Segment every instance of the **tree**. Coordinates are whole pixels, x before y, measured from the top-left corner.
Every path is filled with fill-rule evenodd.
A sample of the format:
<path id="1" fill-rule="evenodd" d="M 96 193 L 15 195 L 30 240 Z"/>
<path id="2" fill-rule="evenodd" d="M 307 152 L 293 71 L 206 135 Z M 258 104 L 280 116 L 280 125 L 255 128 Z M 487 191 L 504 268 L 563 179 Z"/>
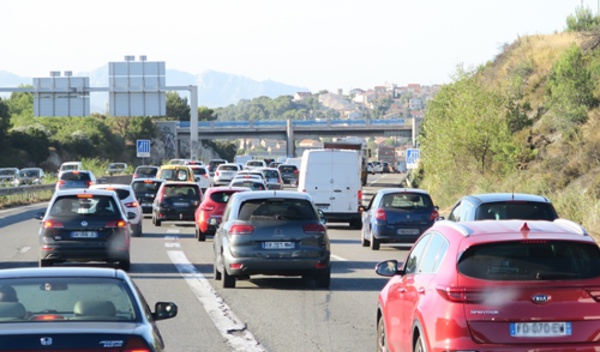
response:
<path id="1" fill-rule="evenodd" d="M 166 92 L 166 110 L 167 116 L 175 118 L 179 121 L 190 121 L 190 107 L 188 104 L 187 98 L 181 98 L 178 93 L 174 92 Z"/>
<path id="2" fill-rule="evenodd" d="M 588 7 L 581 6 L 576 8 L 575 14 L 568 16 L 566 21 L 567 23 L 567 31 L 578 32 L 591 31 L 598 28 L 600 23 L 600 17 L 592 15 L 592 10 Z"/>
<path id="3" fill-rule="evenodd" d="M 216 111 L 205 106 L 200 106 L 202 107 L 198 107 L 198 121 L 213 121 L 217 119 L 217 118 L 214 114 L 215 112 Z"/>

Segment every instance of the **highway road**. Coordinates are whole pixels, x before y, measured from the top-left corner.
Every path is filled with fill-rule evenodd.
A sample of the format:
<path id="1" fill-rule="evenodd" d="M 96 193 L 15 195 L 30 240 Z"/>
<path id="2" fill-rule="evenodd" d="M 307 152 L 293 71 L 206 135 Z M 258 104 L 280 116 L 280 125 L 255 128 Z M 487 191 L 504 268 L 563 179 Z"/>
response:
<path id="1" fill-rule="evenodd" d="M 168 350 L 181 352 L 196 351 L 286 351 L 369 351 L 375 349 L 377 295 L 387 280 L 376 275 L 373 269 L 377 262 L 387 259 L 404 260 L 408 246 L 383 246 L 379 252 L 360 246 L 359 230 L 352 230 L 344 224 L 327 224 L 332 246 L 332 281 L 329 290 L 317 289 L 312 281 L 304 281 L 298 277 L 280 277 L 258 276 L 250 280 L 238 281 L 235 289 L 224 289 L 213 278 L 213 258 L 212 237 L 205 242 L 196 242 L 193 225 L 164 223 L 162 227 L 155 227 L 147 217 L 143 224 L 144 237 L 132 239 L 132 265 L 130 274 L 152 307 L 156 301 L 175 301 L 180 308 L 177 318 L 158 322 Z M 37 236 L 40 222 L 32 218 L 34 213 L 44 208 L 45 203 L 30 206 L 0 211 L 0 237 L 3 243 L 0 247 L 0 268 L 23 267 L 36 267 L 38 263 L 38 249 Z M 380 187 L 398 185 L 403 175 L 398 174 L 369 175 L 369 183 L 363 190 L 367 199 Z"/>

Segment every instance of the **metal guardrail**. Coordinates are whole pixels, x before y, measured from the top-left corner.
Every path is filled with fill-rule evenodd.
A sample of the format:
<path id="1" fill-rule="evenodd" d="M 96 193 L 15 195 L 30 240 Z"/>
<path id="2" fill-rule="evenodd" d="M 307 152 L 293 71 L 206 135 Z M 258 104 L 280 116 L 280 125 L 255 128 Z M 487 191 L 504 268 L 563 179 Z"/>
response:
<path id="1" fill-rule="evenodd" d="M 10 187 L 0 188 L 0 196 L 6 196 L 31 193 L 36 193 L 41 191 L 52 190 L 55 188 L 55 184 L 44 184 L 42 185 L 30 185 L 14 187 Z"/>

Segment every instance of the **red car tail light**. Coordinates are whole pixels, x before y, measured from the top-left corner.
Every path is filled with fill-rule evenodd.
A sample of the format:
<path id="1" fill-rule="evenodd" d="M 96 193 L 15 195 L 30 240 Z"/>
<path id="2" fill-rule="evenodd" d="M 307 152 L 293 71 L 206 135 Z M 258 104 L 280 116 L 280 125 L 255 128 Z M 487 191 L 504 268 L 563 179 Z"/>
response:
<path id="1" fill-rule="evenodd" d="M 220 176 L 220 172 L 219 171 L 215 171 L 215 176 Z"/>
<path id="2" fill-rule="evenodd" d="M 57 184 L 58 184 L 58 188 L 61 188 L 65 183 L 65 181 L 63 180 L 59 180 Z"/>
<path id="3" fill-rule="evenodd" d="M 253 226 L 249 225 L 245 225 L 237 224 L 238 225 L 234 225 L 230 228 L 229 233 L 231 235 L 250 235 L 253 231 L 254 230 Z"/>
<path id="4" fill-rule="evenodd" d="M 43 223 L 43 228 L 47 229 L 60 228 L 64 228 L 64 224 L 61 222 L 56 221 L 52 220 L 48 220 Z"/>
<path id="5" fill-rule="evenodd" d="M 122 351 L 125 352 L 151 352 L 146 343 L 140 338 L 136 336 L 134 336 L 130 338 Z"/>
<path id="6" fill-rule="evenodd" d="M 303 229 L 305 233 L 310 234 L 312 233 L 317 234 L 322 234 L 326 232 L 326 229 L 324 225 L 314 223 L 316 224 L 307 224 L 303 226 Z"/>
<path id="7" fill-rule="evenodd" d="M 430 220 L 437 220 L 435 219 L 439 218 L 439 212 L 437 210 L 433 210 L 430 215 Z"/>
<path id="8" fill-rule="evenodd" d="M 203 206 L 202 204 L 200 210 L 203 211 L 211 212 L 212 211 L 216 208 L 214 207 L 216 206 L 208 204 L 204 204 Z"/>
<path id="9" fill-rule="evenodd" d="M 440 295 L 445 299 L 451 302 L 460 303 L 479 303 L 484 301 L 489 294 L 487 291 L 473 288 L 463 287 L 452 287 L 438 287 L 437 290 Z"/>
<path id="10" fill-rule="evenodd" d="M 295 174 L 299 174 L 299 170 L 296 169 L 292 172 Z"/>
<path id="11" fill-rule="evenodd" d="M 358 190 L 357 195 L 358 200 L 358 204 L 360 205 L 362 204 L 363 196 L 362 190 Z"/>
<path id="12" fill-rule="evenodd" d="M 378 220 L 385 221 L 387 220 L 387 216 L 385 210 L 381 208 L 378 208 L 375 214 L 375 218 Z"/>
<path id="13" fill-rule="evenodd" d="M 130 208 L 134 208 L 138 206 L 140 204 L 136 201 L 131 202 L 125 203 L 125 206 Z"/>
<path id="14" fill-rule="evenodd" d="M 127 223 L 123 220 L 119 220 L 117 221 L 110 221 L 106 223 L 105 227 L 108 228 L 125 228 Z"/>

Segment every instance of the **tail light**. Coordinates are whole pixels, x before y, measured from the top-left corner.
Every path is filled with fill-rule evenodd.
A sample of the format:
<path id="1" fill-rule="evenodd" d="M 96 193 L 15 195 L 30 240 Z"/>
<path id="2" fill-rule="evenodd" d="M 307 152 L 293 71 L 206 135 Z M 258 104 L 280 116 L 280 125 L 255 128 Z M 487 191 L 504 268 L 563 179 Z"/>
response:
<path id="1" fill-rule="evenodd" d="M 357 195 L 358 200 L 358 204 L 361 205 L 362 203 L 363 196 L 362 191 L 363 190 L 358 190 Z"/>
<path id="2" fill-rule="evenodd" d="M 451 302 L 458 303 L 479 303 L 484 301 L 487 296 L 489 296 L 489 291 L 465 287 L 449 287 L 438 287 L 437 290 L 440 295 L 445 299 Z"/>
<path id="3" fill-rule="evenodd" d="M 219 171 L 215 171 L 215 176 L 220 176 L 220 172 Z"/>
<path id="4" fill-rule="evenodd" d="M 110 221 L 106 223 L 105 227 L 108 228 L 122 228 L 126 227 L 127 222 L 123 220 L 118 220 L 116 221 Z"/>
<path id="5" fill-rule="evenodd" d="M 132 336 L 128 341 L 124 348 L 121 352 L 151 352 L 151 351 L 148 347 L 145 341 L 143 341 L 140 337 L 134 336 Z"/>
<path id="6" fill-rule="evenodd" d="M 324 225 L 316 223 L 312 224 L 307 224 L 303 226 L 303 229 L 306 234 L 323 234 L 327 231 Z"/>
<path id="7" fill-rule="evenodd" d="M 53 229 L 64 228 L 64 224 L 61 222 L 56 221 L 52 220 L 45 220 L 43 224 L 43 228 L 48 229 Z"/>
<path id="8" fill-rule="evenodd" d="M 378 208 L 375 214 L 375 218 L 378 220 L 385 221 L 387 220 L 387 216 L 385 210 L 381 208 Z"/>
<path id="9" fill-rule="evenodd" d="M 249 225 L 245 225 L 237 224 L 238 225 L 233 225 L 229 230 L 229 235 L 250 235 L 253 231 L 254 230 L 253 226 Z"/>
<path id="10" fill-rule="evenodd" d="M 136 201 L 131 202 L 125 203 L 125 206 L 131 208 L 133 208 L 138 207 L 139 203 Z"/>
<path id="11" fill-rule="evenodd" d="M 202 211 L 206 211 L 210 212 L 214 210 L 215 208 L 215 206 L 214 205 L 210 205 L 204 204 L 206 205 L 202 205 L 200 209 Z"/>
<path id="12" fill-rule="evenodd" d="M 436 220 L 440 216 L 438 211 L 434 209 L 431 213 L 430 215 L 430 219 L 431 221 Z"/>
<path id="13" fill-rule="evenodd" d="M 87 187 L 89 187 L 95 183 L 92 181 L 86 181 L 85 183 Z"/>
<path id="14" fill-rule="evenodd" d="M 63 180 L 59 180 L 57 183 L 59 188 L 61 188 L 65 183 L 65 181 Z"/>
<path id="15" fill-rule="evenodd" d="M 138 176 L 135 172 L 133 175 L 134 180 L 136 178 L 138 178 Z"/>
<path id="16" fill-rule="evenodd" d="M 299 174 L 299 170 L 296 169 L 292 172 L 295 174 Z"/>

